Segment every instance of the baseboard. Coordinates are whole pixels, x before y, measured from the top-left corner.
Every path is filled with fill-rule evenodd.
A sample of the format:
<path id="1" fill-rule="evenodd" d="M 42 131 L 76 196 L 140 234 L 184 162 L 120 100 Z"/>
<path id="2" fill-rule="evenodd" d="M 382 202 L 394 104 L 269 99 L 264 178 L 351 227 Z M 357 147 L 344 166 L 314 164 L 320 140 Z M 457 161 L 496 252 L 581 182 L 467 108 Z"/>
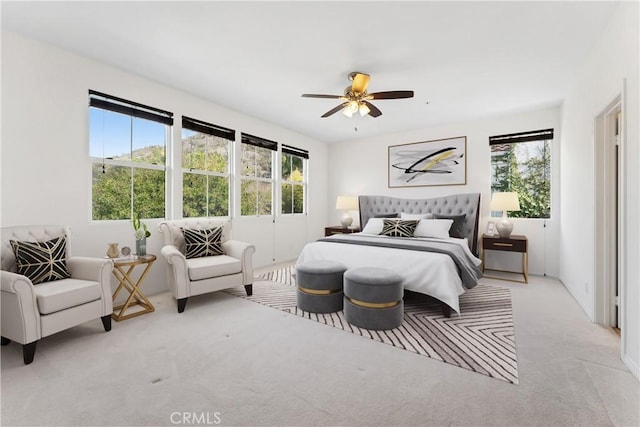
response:
<path id="1" fill-rule="evenodd" d="M 634 376 L 640 381 L 640 368 L 636 362 L 631 359 L 628 355 L 623 355 L 622 359 L 625 364 L 629 369 Z"/>
<path id="2" fill-rule="evenodd" d="M 558 279 L 563 286 L 568 292 L 574 300 L 583 311 L 589 320 L 593 323 L 595 322 L 594 313 L 590 313 L 586 307 L 581 304 L 580 300 L 571 287 L 567 286 L 564 281 L 560 278 L 558 278 Z"/>

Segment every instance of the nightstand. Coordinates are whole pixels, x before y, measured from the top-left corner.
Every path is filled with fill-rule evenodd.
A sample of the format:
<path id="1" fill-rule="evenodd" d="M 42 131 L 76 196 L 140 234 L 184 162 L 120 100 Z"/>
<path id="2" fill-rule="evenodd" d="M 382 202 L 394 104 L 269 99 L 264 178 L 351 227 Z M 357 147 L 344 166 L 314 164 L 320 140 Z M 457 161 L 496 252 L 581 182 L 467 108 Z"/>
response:
<path id="1" fill-rule="evenodd" d="M 341 226 L 332 226 L 328 227 L 325 227 L 325 237 L 328 236 L 336 234 L 348 234 L 360 232 L 360 228 L 358 227 L 354 227 L 344 228 Z"/>
<path id="2" fill-rule="evenodd" d="M 485 273 L 485 258 L 487 250 L 498 251 L 513 252 L 522 253 L 522 274 L 524 277 L 524 281 L 519 280 L 507 279 L 503 277 L 484 276 L 486 277 L 519 282 L 528 283 L 528 240 L 526 236 L 520 235 L 512 235 L 508 238 L 503 238 L 496 235 L 491 235 L 483 234 L 482 239 L 482 248 L 483 248 L 481 256 L 482 266 L 482 272 Z M 489 270 L 515 273 L 511 271 L 491 269 L 486 269 Z"/>

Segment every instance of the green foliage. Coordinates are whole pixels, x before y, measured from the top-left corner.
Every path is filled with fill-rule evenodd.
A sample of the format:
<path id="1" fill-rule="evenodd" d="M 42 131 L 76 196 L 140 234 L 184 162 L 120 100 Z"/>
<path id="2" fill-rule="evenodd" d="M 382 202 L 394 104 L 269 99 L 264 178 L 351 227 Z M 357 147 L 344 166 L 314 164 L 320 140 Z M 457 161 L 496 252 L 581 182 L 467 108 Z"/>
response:
<path id="1" fill-rule="evenodd" d="M 229 143 L 226 139 L 199 133 L 187 138 L 183 138 L 183 154 L 182 158 L 183 168 L 191 172 L 183 172 L 183 217 L 192 217 L 225 216 L 229 215 L 229 179 L 225 176 L 212 175 L 212 173 L 228 174 L 228 157 Z"/>
<path id="2" fill-rule="evenodd" d="M 493 173 L 492 180 L 492 192 L 498 192 L 513 191 L 518 193 L 521 211 L 513 211 L 508 213 L 509 217 L 536 218 L 550 218 L 550 141 L 534 141 L 527 143 L 512 143 L 509 148 L 496 155 L 492 156 Z"/>
<path id="3" fill-rule="evenodd" d="M 136 218 L 165 218 L 165 170 L 153 169 L 106 164 L 103 170 L 101 163 L 93 163 L 93 220 L 133 219 L 136 229 Z M 229 142 L 224 139 L 197 133 L 182 140 L 183 182 L 183 217 L 229 216 L 229 177 L 217 174 L 228 174 Z M 272 164 L 272 150 L 242 144 L 242 175 L 253 179 L 241 179 L 241 215 L 272 215 L 272 182 L 262 181 L 254 178 L 271 178 Z M 289 182 L 282 185 L 282 213 L 304 213 L 303 158 L 282 154 L 282 180 Z M 127 154 L 113 159 L 119 161 L 134 159 L 134 163 L 141 161 L 150 164 L 165 164 L 165 146 L 154 146 L 134 151 L 133 155 Z M 133 212 L 137 215 L 132 218 Z"/>
<path id="4" fill-rule="evenodd" d="M 290 182 L 282 185 L 282 207 L 281 211 L 283 214 L 304 213 L 304 188 L 303 184 L 304 179 L 303 170 L 303 158 L 283 153 L 282 156 L 282 180 Z"/>
<path id="5" fill-rule="evenodd" d="M 140 213 L 136 213 L 133 219 L 133 226 L 136 238 L 137 239 L 147 238 L 151 236 L 151 234 L 146 225 L 141 221 L 140 217 Z"/>
<path id="6" fill-rule="evenodd" d="M 109 164 L 94 163 L 92 168 L 93 184 L 93 199 L 92 216 L 94 220 L 108 220 L 131 219 L 134 211 L 138 213 L 144 218 L 165 218 L 165 174 L 163 169 L 147 169 L 140 167 L 121 166 Z M 155 146 L 142 149 L 145 153 L 144 157 L 151 163 L 164 164 L 164 146 Z M 116 156 L 114 160 L 121 161 L 131 156 Z"/>

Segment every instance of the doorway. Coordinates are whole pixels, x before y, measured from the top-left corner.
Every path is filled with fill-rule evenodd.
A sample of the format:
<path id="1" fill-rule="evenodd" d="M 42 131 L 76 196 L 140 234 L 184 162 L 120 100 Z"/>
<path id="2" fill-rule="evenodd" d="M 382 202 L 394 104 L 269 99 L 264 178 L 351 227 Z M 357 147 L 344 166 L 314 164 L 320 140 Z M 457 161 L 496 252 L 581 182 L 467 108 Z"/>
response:
<path id="1" fill-rule="evenodd" d="M 595 261 L 595 287 L 594 304 L 595 322 L 615 329 L 619 332 L 622 327 L 622 291 L 621 286 L 623 229 L 622 216 L 624 199 L 622 195 L 624 170 L 623 153 L 624 147 L 622 97 L 620 94 L 595 118 Z"/>

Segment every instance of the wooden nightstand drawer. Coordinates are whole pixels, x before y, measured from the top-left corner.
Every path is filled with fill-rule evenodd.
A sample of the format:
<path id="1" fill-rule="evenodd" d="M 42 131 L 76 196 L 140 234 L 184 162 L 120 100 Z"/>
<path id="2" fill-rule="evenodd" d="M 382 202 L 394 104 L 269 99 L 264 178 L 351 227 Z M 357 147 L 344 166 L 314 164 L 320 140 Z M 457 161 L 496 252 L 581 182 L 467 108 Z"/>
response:
<path id="1" fill-rule="evenodd" d="M 482 241 L 483 249 L 504 251 L 523 252 L 527 252 L 527 239 L 523 236 L 513 235 L 509 238 L 505 238 L 495 237 L 484 235 Z"/>
<path id="2" fill-rule="evenodd" d="M 360 232 L 360 227 L 344 228 L 340 226 L 331 226 L 329 227 L 325 227 L 325 237 L 328 236 L 336 234 L 348 234 Z"/>

